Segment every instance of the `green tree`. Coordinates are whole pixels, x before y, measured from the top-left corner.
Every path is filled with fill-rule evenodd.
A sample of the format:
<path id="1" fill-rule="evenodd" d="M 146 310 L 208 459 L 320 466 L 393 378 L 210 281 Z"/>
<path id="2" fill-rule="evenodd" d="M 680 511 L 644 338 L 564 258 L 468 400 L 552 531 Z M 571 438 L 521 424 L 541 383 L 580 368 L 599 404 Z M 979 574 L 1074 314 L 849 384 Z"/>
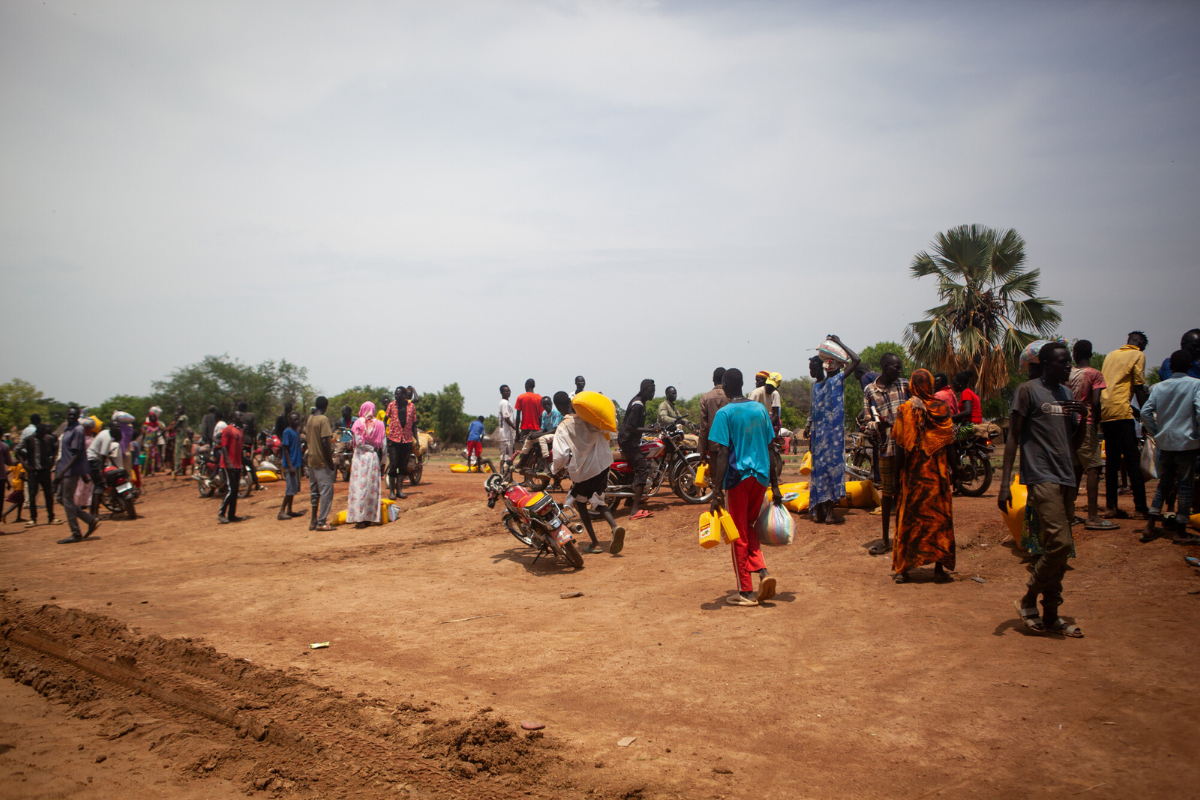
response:
<path id="1" fill-rule="evenodd" d="M 103 425 L 108 426 L 114 412 L 120 410 L 132 414 L 136 420 L 140 421 L 146 418 L 149 408 L 154 404 L 150 397 L 127 395 L 117 395 L 105 400 L 101 405 L 88 408 L 88 413 L 99 418 Z M 168 408 L 164 407 L 165 423 L 173 419 L 174 407 Z M 197 419 L 194 411 L 191 419 Z"/>
<path id="2" fill-rule="evenodd" d="M 433 429 L 440 440 L 445 443 L 465 441 L 467 427 L 470 419 L 463 411 L 463 398 L 457 382 L 443 387 L 443 389 L 436 397 L 434 413 L 434 425 Z"/>
<path id="3" fill-rule="evenodd" d="M 925 368 L 950 374 L 968 369 L 977 373 L 977 392 L 985 399 L 994 397 L 1008 384 L 1011 365 L 1015 365 L 1022 349 L 1037 338 L 1050 335 L 1060 323 L 1059 302 L 1039 296 L 1040 269 L 1026 270 L 1025 240 L 1013 229 L 1001 231 L 980 225 L 963 225 L 938 234 L 929 251 L 918 252 L 910 267 L 913 277 L 935 276 L 941 304 L 925 312 L 926 320 L 912 323 L 905 329 L 904 342 L 912 358 Z"/>
<path id="4" fill-rule="evenodd" d="M 386 386 L 358 385 L 345 390 L 337 395 L 327 398 L 329 403 L 329 415 L 336 419 L 341 417 L 341 407 L 350 406 L 353 416 L 357 416 L 363 402 L 369 401 L 375 404 L 377 410 L 386 410 L 386 403 L 380 405 L 383 398 L 392 399 L 392 393 Z M 307 409 L 299 409 L 302 416 Z"/>
<path id="5" fill-rule="evenodd" d="M 267 360 L 256 366 L 251 366 L 226 356 L 207 356 L 198 363 L 176 369 L 164 380 L 153 382 L 151 399 L 169 415 L 180 402 L 194 415 L 214 405 L 230 412 L 240 400 L 246 400 L 249 409 L 260 421 L 273 420 L 281 411 L 284 403 L 290 401 L 295 407 L 305 409 L 305 401 L 314 394 L 307 382 L 307 370 L 284 360 L 279 361 Z"/>
<path id="6" fill-rule="evenodd" d="M 7 432 L 13 427 L 24 428 L 29 422 L 29 415 L 36 413 L 43 417 L 43 421 L 49 423 L 49 408 L 48 399 L 32 383 L 19 379 L 15 379 L 0 385 L 0 431 Z"/>

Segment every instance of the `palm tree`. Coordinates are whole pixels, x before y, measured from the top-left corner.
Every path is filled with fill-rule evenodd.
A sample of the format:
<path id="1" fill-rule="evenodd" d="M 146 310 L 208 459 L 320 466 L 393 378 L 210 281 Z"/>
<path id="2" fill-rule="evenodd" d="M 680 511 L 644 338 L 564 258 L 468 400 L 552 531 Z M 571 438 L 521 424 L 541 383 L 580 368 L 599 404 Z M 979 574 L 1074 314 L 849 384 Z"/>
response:
<path id="1" fill-rule="evenodd" d="M 931 369 L 951 374 L 968 368 L 978 374 L 978 393 L 985 399 L 996 396 L 1008 382 L 1009 367 L 1015 365 L 1022 349 L 1034 340 L 1051 335 L 1062 319 L 1055 307 L 1061 303 L 1038 296 L 1040 269 L 1025 270 L 1025 240 L 1013 229 L 1000 231 L 981 225 L 963 225 L 938 234 L 928 252 L 922 251 L 914 257 L 911 268 L 914 277 L 936 276 L 941 305 L 926 311 L 926 320 L 909 324 L 904 333 L 904 343 L 913 359 Z"/>

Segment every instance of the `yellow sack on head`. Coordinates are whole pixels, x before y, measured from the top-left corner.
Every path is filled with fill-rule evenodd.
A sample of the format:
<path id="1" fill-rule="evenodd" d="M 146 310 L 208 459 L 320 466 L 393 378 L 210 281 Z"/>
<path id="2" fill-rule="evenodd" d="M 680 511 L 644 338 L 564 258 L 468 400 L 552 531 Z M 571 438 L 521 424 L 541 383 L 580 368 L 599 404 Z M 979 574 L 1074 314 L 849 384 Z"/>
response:
<path id="1" fill-rule="evenodd" d="M 576 413 L 583 419 L 603 431 L 610 432 L 616 432 L 616 411 L 612 400 L 599 393 L 590 391 L 583 391 L 577 393 L 571 401 Z"/>

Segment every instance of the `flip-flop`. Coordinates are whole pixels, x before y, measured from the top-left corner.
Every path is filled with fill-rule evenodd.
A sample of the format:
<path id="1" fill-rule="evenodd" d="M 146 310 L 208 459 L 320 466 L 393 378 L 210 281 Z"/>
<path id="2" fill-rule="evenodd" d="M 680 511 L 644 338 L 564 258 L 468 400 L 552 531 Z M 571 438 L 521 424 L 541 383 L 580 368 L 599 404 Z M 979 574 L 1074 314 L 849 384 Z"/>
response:
<path id="1" fill-rule="evenodd" d="M 1186 546 L 1189 545 L 1200 545 L 1200 536 L 1190 535 L 1187 538 L 1171 540 L 1173 544 Z"/>
<path id="2" fill-rule="evenodd" d="M 873 556 L 882 555 L 892 551 L 892 547 L 891 543 L 885 544 L 881 541 L 876 541 L 878 542 L 872 543 L 868 549 L 869 554 Z"/>
<path id="3" fill-rule="evenodd" d="M 653 513 L 644 509 L 640 510 L 629 518 L 631 520 L 639 520 L 651 517 Z"/>
<path id="4" fill-rule="evenodd" d="M 1037 607 L 1027 608 L 1022 608 L 1019 600 L 1014 600 L 1013 604 L 1028 630 L 1035 633 L 1046 633 L 1046 627 L 1041 620 Z"/>
<path id="5" fill-rule="evenodd" d="M 1129 519 L 1129 514 L 1123 510 L 1118 508 L 1118 509 L 1109 510 L 1102 514 L 1102 518 L 1106 520 L 1119 519 Z"/>
<path id="6" fill-rule="evenodd" d="M 584 548 L 584 554 L 598 554 L 603 552 L 603 548 L 598 544 L 590 544 Z"/>
<path id="7" fill-rule="evenodd" d="M 1120 526 L 1115 523 L 1108 520 L 1100 520 L 1099 522 L 1093 523 L 1085 523 L 1084 526 L 1085 530 L 1097 531 L 1102 530 L 1119 530 Z"/>

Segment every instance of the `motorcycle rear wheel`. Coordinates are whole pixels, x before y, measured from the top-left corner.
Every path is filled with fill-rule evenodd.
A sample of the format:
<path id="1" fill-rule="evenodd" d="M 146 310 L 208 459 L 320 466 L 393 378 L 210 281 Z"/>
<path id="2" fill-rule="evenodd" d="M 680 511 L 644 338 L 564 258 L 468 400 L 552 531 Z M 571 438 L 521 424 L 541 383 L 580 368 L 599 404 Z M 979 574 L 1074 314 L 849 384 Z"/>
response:
<path id="1" fill-rule="evenodd" d="M 244 498 L 249 497 L 253 490 L 254 482 L 253 478 L 247 473 L 243 473 L 240 479 L 239 485 L 238 498 Z"/>
<path id="2" fill-rule="evenodd" d="M 955 485 L 963 495 L 973 497 L 981 496 L 987 491 L 992 482 L 994 469 L 991 461 L 975 451 L 967 451 L 963 455 L 954 480 Z"/>
<path id="3" fill-rule="evenodd" d="M 418 462 L 415 467 L 411 467 L 408 476 L 410 484 L 413 486 L 419 485 L 422 479 L 423 473 L 423 463 Z"/>
<path id="4" fill-rule="evenodd" d="M 584 562 L 575 542 L 569 542 L 562 546 L 563 553 L 570 564 L 577 569 L 582 569 L 584 566 Z"/>
<path id="5" fill-rule="evenodd" d="M 107 510 L 113 513 L 120 513 L 124 511 L 124 505 L 120 498 L 105 489 L 101 496 L 101 503 Z"/>
<path id="6" fill-rule="evenodd" d="M 519 541 L 529 547 L 533 547 L 533 540 L 532 533 L 526 530 L 520 521 L 513 516 L 509 516 L 504 519 L 504 524 L 508 531 Z"/>

